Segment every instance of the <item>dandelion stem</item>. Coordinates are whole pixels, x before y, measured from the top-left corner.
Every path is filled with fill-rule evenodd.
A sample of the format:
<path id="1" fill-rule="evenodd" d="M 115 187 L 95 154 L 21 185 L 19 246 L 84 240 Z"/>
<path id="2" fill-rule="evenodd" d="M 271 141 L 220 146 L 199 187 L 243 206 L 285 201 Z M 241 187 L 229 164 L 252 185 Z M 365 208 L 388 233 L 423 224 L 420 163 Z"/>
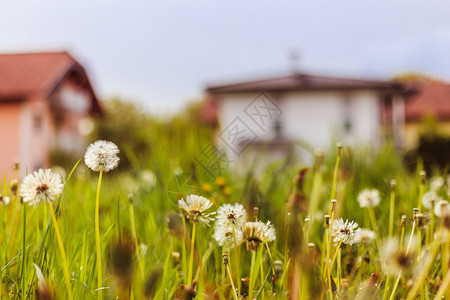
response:
<path id="1" fill-rule="evenodd" d="M 102 275 L 102 268 L 101 247 L 100 242 L 99 219 L 99 205 L 101 185 L 103 170 L 101 169 L 99 173 L 98 187 L 97 188 L 95 208 L 95 230 L 96 244 L 97 266 L 97 271 L 98 275 L 97 279 L 97 283 L 98 291 L 97 289 L 98 300 L 100 300 L 103 298 L 102 291 L 102 286 L 103 282 Z"/>
<path id="2" fill-rule="evenodd" d="M 226 267 L 227 273 L 229 278 L 232 289 L 232 292 L 235 300 L 238 300 L 237 295 L 237 293 L 234 285 L 233 280 L 229 266 L 228 262 L 226 265 Z"/>
<path id="3" fill-rule="evenodd" d="M 22 298 L 26 300 L 26 205 L 27 204 L 23 203 L 23 234 L 22 253 L 22 273 L 21 277 L 22 289 Z"/>
<path id="4" fill-rule="evenodd" d="M 237 243 L 236 234 L 236 230 L 233 226 L 234 242 L 235 261 L 236 274 L 238 285 L 238 289 L 240 289 L 240 257 L 239 252 L 240 249 L 238 244 Z"/>
<path id="5" fill-rule="evenodd" d="M 193 224 L 192 229 L 192 234 L 190 250 L 189 264 L 188 273 L 188 283 L 191 283 L 192 279 L 193 266 L 194 250 L 195 246 L 196 230 L 196 223 L 191 223 Z"/>
<path id="6" fill-rule="evenodd" d="M 341 147 L 339 144 L 338 148 L 336 160 L 333 176 L 332 186 L 331 193 L 331 199 L 335 199 L 336 194 L 337 182 L 338 173 L 340 160 L 341 155 L 341 151 L 340 147 Z"/>
<path id="7" fill-rule="evenodd" d="M 339 246 L 338 250 L 337 265 L 337 285 L 338 291 L 340 291 L 341 271 L 341 249 Z"/>
<path id="8" fill-rule="evenodd" d="M 63 264 L 63 268 L 65 280 L 66 288 L 67 288 L 68 298 L 71 300 L 73 299 L 73 295 L 71 286 L 70 275 L 65 251 L 59 227 L 53 208 L 50 202 L 48 202 L 48 204 L 51 214 L 52 221 L 54 226 L 56 236 L 60 252 Z"/>
<path id="9" fill-rule="evenodd" d="M 395 295 L 395 292 L 398 286 L 401 276 L 402 271 L 399 271 L 396 281 L 394 285 L 393 290 L 390 296 L 389 300 L 393 300 Z"/>
<path id="10" fill-rule="evenodd" d="M 264 274 L 263 265 L 263 261 L 261 258 L 260 265 L 260 276 L 262 288 L 262 291 L 261 296 L 262 300 L 264 300 L 265 299 L 264 294 Z"/>
<path id="11" fill-rule="evenodd" d="M 185 241 L 186 237 L 186 222 L 184 217 L 182 218 L 183 222 L 183 239 L 181 243 L 182 245 L 182 257 L 183 263 L 182 268 L 184 280 L 185 285 L 188 285 L 188 283 L 186 280 L 186 273 L 185 273 L 187 269 L 186 254 L 186 245 Z"/>
<path id="12" fill-rule="evenodd" d="M 331 252 L 332 236 L 332 231 L 334 219 L 334 210 L 332 210 L 331 213 L 331 215 L 329 227 L 327 231 L 327 247 L 325 265 L 325 274 L 330 274 L 329 269 L 330 269 L 329 260 Z M 328 281 L 328 277 L 326 280 Z"/>
<path id="13" fill-rule="evenodd" d="M 390 205 L 389 224 L 389 237 L 392 237 L 393 233 L 394 223 L 394 219 L 395 201 L 395 189 L 391 188 L 390 199 Z"/>
<path id="14" fill-rule="evenodd" d="M 254 266 L 256 258 L 256 251 L 250 251 L 252 252 L 251 263 L 250 269 L 249 292 L 249 299 L 253 299 L 253 282 L 254 270 Z"/>
<path id="15" fill-rule="evenodd" d="M 333 298 L 332 294 L 331 279 L 331 274 L 333 266 L 337 256 L 340 251 L 339 251 L 342 244 L 342 241 L 340 241 L 338 245 L 335 253 L 328 269 L 327 279 L 329 287 L 329 299 L 331 299 Z"/>

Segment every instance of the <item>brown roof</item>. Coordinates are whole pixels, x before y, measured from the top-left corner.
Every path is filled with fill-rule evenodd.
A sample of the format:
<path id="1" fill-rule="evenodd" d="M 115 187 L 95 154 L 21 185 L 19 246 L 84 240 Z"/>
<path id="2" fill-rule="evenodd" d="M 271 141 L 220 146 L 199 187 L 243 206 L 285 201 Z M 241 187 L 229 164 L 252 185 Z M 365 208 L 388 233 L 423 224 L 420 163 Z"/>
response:
<path id="1" fill-rule="evenodd" d="M 353 79 L 347 78 L 335 77 L 319 76 L 300 73 L 296 73 L 287 76 L 264 79 L 253 81 L 242 82 L 224 85 L 212 86 L 208 87 L 206 91 L 212 93 L 254 92 L 263 90 L 266 91 L 278 91 L 301 90 L 321 90 L 352 89 L 365 89 L 369 88 L 382 89 L 398 89 L 400 92 L 404 87 L 400 84 L 392 81 L 370 80 Z"/>
<path id="2" fill-rule="evenodd" d="M 97 99 L 84 69 L 69 53 L 65 52 L 18 53 L 10 54 L 0 54 L 0 102 L 5 101 L 14 101 L 23 100 L 32 96 L 40 96 L 47 97 L 51 95 L 62 81 L 71 74 L 76 73 L 84 78 L 84 84 L 91 92 L 93 104 L 93 113 L 101 113 L 101 109 Z"/>
<path id="3" fill-rule="evenodd" d="M 410 97 L 406 103 L 405 112 L 405 120 L 411 122 L 422 120 L 425 116 L 430 115 L 439 120 L 450 120 L 450 84 L 439 82 L 431 82 L 418 85 L 417 87 L 418 93 Z"/>

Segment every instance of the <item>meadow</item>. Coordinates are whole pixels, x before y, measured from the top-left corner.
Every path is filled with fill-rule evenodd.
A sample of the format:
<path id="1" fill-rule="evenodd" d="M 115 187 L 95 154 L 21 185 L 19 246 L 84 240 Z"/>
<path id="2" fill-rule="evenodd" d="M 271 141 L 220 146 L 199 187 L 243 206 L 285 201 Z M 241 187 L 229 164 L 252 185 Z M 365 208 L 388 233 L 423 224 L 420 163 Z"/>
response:
<path id="1" fill-rule="evenodd" d="M 119 143 L 120 157 L 119 168 L 107 170 L 105 165 L 94 171 L 87 166 L 83 157 L 75 157 L 71 168 L 54 168 L 51 174 L 60 174 L 64 186 L 61 194 L 50 201 L 45 193 L 30 206 L 23 196 L 24 182 L 4 180 L 2 190 L 0 250 L 2 284 L 0 291 L 1 299 L 379 299 L 449 299 L 450 216 L 446 211 L 449 187 L 446 171 L 438 170 L 425 174 L 419 161 L 414 172 L 407 171 L 394 147 L 388 144 L 378 149 L 363 147 L 355 149 L 342 145 L 314 153 L 315 160 L 309 166 L 287 160 L 269 164 L 264 170 L 254 171 L 241 175 L 225 170 L 205 172 L 196 159 L 212 138 L 210 128 L 178 126 L 170 129 L 155 124 L 146 131 L 149 155 L 129 145 Z M 34 196 L 44 189 L 41 183 Z M 121 163 L 129 165 L 124 169 L 120 169 Z"/>

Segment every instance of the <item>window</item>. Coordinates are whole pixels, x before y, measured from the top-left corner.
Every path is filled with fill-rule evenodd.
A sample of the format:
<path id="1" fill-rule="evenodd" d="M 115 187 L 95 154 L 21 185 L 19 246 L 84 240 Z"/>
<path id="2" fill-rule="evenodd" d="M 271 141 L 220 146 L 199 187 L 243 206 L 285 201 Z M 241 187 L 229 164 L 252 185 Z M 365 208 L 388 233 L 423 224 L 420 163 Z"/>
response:
<path id="1" fill-rule="evenodd" d="M 38 112 L 34 115 L 33 120 L 34 118 L 33 122 L 34 130 L 36 133 L 40 133 L 42 129 L 42 114 L 39 112 Z"/>

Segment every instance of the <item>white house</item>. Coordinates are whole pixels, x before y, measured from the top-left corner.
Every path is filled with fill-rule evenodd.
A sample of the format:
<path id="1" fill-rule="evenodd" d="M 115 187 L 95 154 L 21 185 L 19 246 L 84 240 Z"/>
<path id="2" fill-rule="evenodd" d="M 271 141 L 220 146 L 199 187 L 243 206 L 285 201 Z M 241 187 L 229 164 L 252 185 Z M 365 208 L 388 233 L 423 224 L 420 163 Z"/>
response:
<path id="1" fill-rule="evenodd" d="M 376 146 L 387 136 L 391 136 L 397 144 L 401 145 L 404 122 L 405 100 L 410 91 L 400 84 L 390 81 L 366 80 L 320 76 L 299 73 L 295 73 L 287 76 L 221 85 L 210 86 L 205 90 L 208 96 L 206 105 L 208 114 L 216 116 L 219 126 L 218 141 L 231 159 L 241 157 L 245 153 L 270 153 L 277 157 L 285 155 L 290 149 L 307 156 L 312 154 L 313 149 L 329 147 L 333 142 L 340 141 L 346 144 L 369 143 Z"/>

